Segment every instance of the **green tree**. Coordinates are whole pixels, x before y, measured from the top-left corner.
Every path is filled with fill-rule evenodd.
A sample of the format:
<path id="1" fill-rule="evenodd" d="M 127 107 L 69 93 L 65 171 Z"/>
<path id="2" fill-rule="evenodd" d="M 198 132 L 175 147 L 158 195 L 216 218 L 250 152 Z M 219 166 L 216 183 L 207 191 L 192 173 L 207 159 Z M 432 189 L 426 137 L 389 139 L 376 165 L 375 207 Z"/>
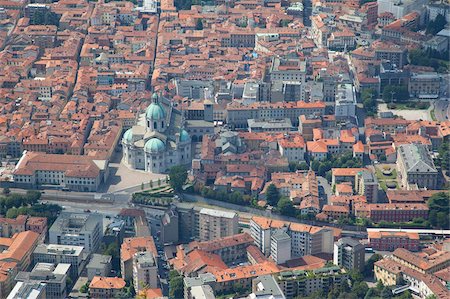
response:
<path id="1" fill-rule="evenodd" d="M 282 215 L 291 216 L 295 216 L 296 212 L 296 210 L 293 205 L 292 201 L 287 197 L 281 197 L 277 204 L 277 209 Z"/>
<path id="2" fill-rule="evenodd" d="M 85 283 L 85 284 L 80 287 L 79 292 L 82 293 L 87 293 L 89 288 L 89 281 Z"/>
<path id="3" fill-rule="evenodd" d="M 170 184 L 172 188 L 176 191 L 181 191 L 182 187 L 185 183 L 188 177 L 187 170 L 185 167 L 180 165 L 181 166 L 175 166 L 171 168 L 169 172 Z"/>
<path id="4" fill-rule="evenodd" d="M 381 292 L 381 298 L 385 299 L 389 299 L 393 297 L 392 291 L 389 287 L 385 286 Z"/>
<path id="5" fill-rule="evenodd" d="M 369 288 L 366 282 L 362 281 L 361 282 L 355 283 L 352 288 L 351 292 L 357 296 L 357 298 L 364 298 L 365 295 L 369 289 Z"/>
<path id="6" fill-rule="evenodd" d="M 203 20 L 201 19 L 197 19 L 196 26 L 196 30 L 203 30 Z"/>
<path id="7" fill-rule="evenodd" d="M 11 218 L 11 219 L 15 218 L 19 215 L 18 213 L 18 209 L 14 207 L 13 207 L 9 209 L 8 210 L 6 214 L 6 218 Z"/>
<path id="8" fill-rule="evenodd" d="M 440 228 L 449 228 L 449 222 L 448 217 L 449 219 L 450 201 L 450 195 L 446 192 L 439 192 L 430 197 L 427 203 L 429 210 L 429 220 L 431 225 Z"/>
<path id="9" fill-rule="evenodd" d="M 174 4 L 178 11 L 179 10 L 190 10 L 192 4 L 192 0 L 175 0 L 174 3 Z"/>
<path id="10" fill-rule="evenodd" d="M 364 275 L 367 277 L 371 277 L 373 276 L 374 264 L 377 261 L 382 259 L 382 256 L 379 254 L 373 254 L 366 263 L 364 269 Z"/>
<path id="11" fill-rule="evenodd" d="M 375 96 L 376 92 L 372 89 L 366 89 L 362 92 L 361 96 L 364 108 L 368 116 L 373 116 L 377 114 L 378 109 L 378 105 Z"/>
<path id="12" fill-rule="evenodd" d="M 384 88 L 383 92 L 382 97 L 385 102 L 391 102 L 391 98 L 394 102 L 401 102 L 405 101 L 409 99 L 409 92 L 407 86 L 399 86 L 389 85 Z"/>
<path id="13" fill-rule="evenodd" d="M 184 291 L 183 278 L 179 275 L 174 276 L 173 273 L 171 278 L 170 276 L 170 272 L 169 274 L 169 298 L 180 299 L 184 297 Z"/>
<path id="14" fill-rule="evenodd" d="M 9 195 L 11 193 L 9 188 L 8 187 L 4 187 L 2 191 L 3 195 Z"/>
<path id="15" fill-rule="evenodd" d="M 426 29 L 426 33 L 429 34 L 435 35 L 443 29 L 444 29 L 446 24 L 447 24 L 445 17 L 441 14 L 438 14 L 435 19 L 436 20 L 430 21 L 429 21 Z"/>
<path id="16" fill-rule="evenodd" d="M 267 203 L 275 207 L 280 199 L 280 194 L 278 190 L 274 184 L 270 184 L 267 189 L 266 192 L 266 197 Z"/>

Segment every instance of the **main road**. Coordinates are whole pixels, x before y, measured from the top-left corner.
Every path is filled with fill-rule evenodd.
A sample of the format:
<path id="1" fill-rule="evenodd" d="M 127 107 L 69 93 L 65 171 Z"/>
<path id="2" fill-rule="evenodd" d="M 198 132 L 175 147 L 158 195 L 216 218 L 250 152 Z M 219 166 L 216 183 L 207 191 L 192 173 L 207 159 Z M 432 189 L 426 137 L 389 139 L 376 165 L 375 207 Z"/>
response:
<path id="1" fill-rule="evenodd" d="M 434 113 L 437 121 L 444 121 L 449 120 L 450 116 L 450 107 L 448 99 L 439 99 L 434 102 Z"/>

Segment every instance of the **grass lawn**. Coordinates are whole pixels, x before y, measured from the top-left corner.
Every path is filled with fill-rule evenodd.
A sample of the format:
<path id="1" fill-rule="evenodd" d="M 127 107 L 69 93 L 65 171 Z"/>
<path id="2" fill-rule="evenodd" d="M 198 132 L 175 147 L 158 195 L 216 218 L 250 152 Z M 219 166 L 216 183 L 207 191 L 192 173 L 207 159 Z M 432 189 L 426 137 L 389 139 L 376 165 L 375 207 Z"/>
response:
<path id="1" fill-rule="evenodd" d="M 376 176 L 378 180 L 395 180 L 397 177 L 397 172 L 395 168 L 393 168 L 391 174 L 387 175 L 383 174 L 382 169 L 376 167 Z"/>
<path id="2" fill-rule="evenodd" d="M 435 110 L 433 110 L 435 109 L 431 110 L 430 114 L 433 121 L 436 121 L 437 119 L 435 115 Z"/>

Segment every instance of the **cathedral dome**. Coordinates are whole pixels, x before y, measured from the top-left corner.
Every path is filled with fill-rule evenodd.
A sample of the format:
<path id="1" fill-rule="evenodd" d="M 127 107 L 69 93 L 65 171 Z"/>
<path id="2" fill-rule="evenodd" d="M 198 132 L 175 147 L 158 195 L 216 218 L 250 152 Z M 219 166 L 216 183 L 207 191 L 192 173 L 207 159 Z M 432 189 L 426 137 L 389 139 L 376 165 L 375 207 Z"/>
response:
<path id="1" fill-rule="evenodd" d="M 123 141 L 124 139 L 126 143 L 131 144 L 132 142 L 132 137 L 133 139 L 132 133 L 132 129 L 128 129 L 124 134 L 123 137 Z"/>
<path id="2" fill-rule="evenodd" d="M 153 103 L 147 108 L 146 113 L 146 118 L 149 120 L 163 120 L 165 117 L 165 112 L 164 110 L 159 103 Z"/>
<path id="3" fill-rule="evenodd" d="M 180 141 L 183 142 L 189 141 L 190 136 L 189 135 L 187 131 L 183 129 L 182 131 L 181 129 L 180 137 Z"/>
<path id="4" fill-rule="evenodd" d="M 165 150 L 165 145 L 160 139 L 156 138 L 150 138 L 145 144 L 144 149 L 146 152 L 155 153 L 161 152 Z"/>
<path id="5" fill-rule="evenodd" d="M 159 102 L 159 98 L 158 96 L 155 92 L 152 96 L 152 103 L 148 107 L 146 111 L 146 118 L 149 120 L 163 120 L 165 117 L 165 112 L 160 103 Z"/>

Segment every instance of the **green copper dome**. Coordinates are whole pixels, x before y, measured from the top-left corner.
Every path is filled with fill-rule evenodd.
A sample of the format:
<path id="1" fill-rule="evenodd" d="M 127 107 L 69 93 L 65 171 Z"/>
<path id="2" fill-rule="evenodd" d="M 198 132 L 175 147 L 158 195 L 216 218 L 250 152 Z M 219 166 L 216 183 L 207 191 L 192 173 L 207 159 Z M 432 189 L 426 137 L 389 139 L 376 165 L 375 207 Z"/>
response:
<path id="1" fill-rule="evenodd" d="M 151 138 L 145 143 L 144 150 L 147 152 L 154 153 L 161 152 L 165 150 L 165 145 L 160 139 L 156 138 Z"/>
<path id="2" fill-rule="evenodd" d="M 153 103 L 147 108 L 146 113 L 146 118 L 149 120 L 163 120 L 165 117 L 165 112 L 164 110 L 159 103 Z"/>
<path id="3" fill-rule="evenodd" d="M 128 129 L 124 134 L 123 136 L 123 140 L 127 143 L 131 143 L 132 141 L 132 129 Z"/>
<path id="4" fill-rule="evenodd" d="M 181 130 L 180 137 L 180 141 L 183 142 L 189 141 L 190 136 L 189 135 L 186 130 L 182 129 L 184 130 Z"/>

